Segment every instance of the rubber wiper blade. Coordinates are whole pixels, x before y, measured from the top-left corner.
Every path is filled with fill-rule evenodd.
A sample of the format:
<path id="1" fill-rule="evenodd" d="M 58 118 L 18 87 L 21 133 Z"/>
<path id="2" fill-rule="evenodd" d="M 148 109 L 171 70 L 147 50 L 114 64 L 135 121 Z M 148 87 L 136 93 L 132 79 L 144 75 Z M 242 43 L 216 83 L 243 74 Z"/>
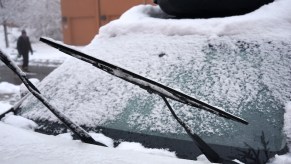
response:
<path id="1" fill-rule="evenodd" d="M 161 84 L 157 82 L 144 77 L 122 68 L 112 64 L 99 59 L 95 58 L 68 46 L 58 41 L 49 38 L 41 37 L 40 40 L 41 41 L 71 56 L 91 64 L 96 67 L 112 75 L 120 78 L 126 81 L 136 85 L 150 92 L 150 93 L 154 93 L 188 105 L 204 110 L 225 118 L 230 119 L 234 121 L 242 123 L 247 125 L 248 123 L 247 121 L 241 118 L 230 113 L 208 104 L 208 103 L 201 101 L 183 93 Z"/>

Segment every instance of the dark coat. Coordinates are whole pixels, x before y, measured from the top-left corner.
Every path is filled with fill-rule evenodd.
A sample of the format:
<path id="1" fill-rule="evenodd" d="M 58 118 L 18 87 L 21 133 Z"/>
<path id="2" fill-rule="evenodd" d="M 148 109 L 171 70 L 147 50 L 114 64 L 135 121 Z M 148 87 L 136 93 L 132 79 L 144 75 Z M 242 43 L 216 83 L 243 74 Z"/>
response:
<path id="1" fill-rule="evenodd" d="M 32 52 L 31 44 L 29 38 L 27 36 L 23 36 L 23 35 L 19 37 L 17 41 L 17 48 L 19 55 L 21 55 L 28 54 L 30 50 Z"/>

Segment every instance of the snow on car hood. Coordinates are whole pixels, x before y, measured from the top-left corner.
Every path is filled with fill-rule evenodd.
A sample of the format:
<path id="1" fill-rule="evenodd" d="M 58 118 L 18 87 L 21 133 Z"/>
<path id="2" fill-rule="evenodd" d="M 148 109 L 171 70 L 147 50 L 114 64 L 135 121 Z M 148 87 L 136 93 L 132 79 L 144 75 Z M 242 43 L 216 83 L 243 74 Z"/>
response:
<path id="1" fill-rule="evenodd" d="M 285 37 L 291 35 L 290 24 L 290 10 L 285 10 L 290 2 L 286 0 L 278 0 L 252 13 L 243 16 L 198 20 L 179 20 L 152 18 L 148 16 L 160 12 L 159 7 L 145 6 L 138 6 L 131 9 L 118 20 L 112 22 L 101 28 L 100 32 L 89 45 L 81 50 L 85 53 L 119 66 L 178 90 L 216 106 L 220 107 L 233 114 L 242 117 L 250 122 L 249 126 L 239 124 L 173 101 L 170 101 L 176 111 L 196 133 L 202 136 L 206 141 L 219 144 L 228 142 L 232 146 L 247 143 L 254 145 L 258 143 L 257 139 L 263 132 L 272 138 L 268 138 L 273 145 L 271 149 L 279 150 L 285 144 L 280 142 L 284 136 L 281 135 L 283 123 L 284 104 L 290 100 L 291 86 L 291 59 L 290 54 L 291 44 L 291 38 Z M 157 96 L 148 93 L 138 87 L 121 80 L 76 59 L 70 59 L 44 79 L 39 86 L 40 91 L 56 108 L 63 112 L 76 123 L 90 127 L 103 126 L 143 133 L 186 139 L 187 135 L 173 118 L 161 99 Z M 22 105 L 21 115 L 34 120 L 48 120 L 57 123 L 57 118 L 33 97 L 29 97 Z M 223 33 L 215 32 L 215 28 Z M 275 15 L 271 17 L 270 10 Z M 252 24 L 245 25 L 247 21 Z M 130 21 L 130 17 L 136 18 Z M 184 29 L 185 33 L 181 33 Z M 234 33 L 230 31 L 238 31 Z"/>
<path id="2" fill-rule="evenodd" d="M 1 140 L 0 142 L 1 146 L 0 152 L 1 154 L 0 163 L 20 163 L 24 164 L 37 163 L 53 164 L 56 163 L 76 164 L 83 163 L 99 163 L 103 164 L 108 163 L 133 164 L 137 163 L 144 164 L 150 163 L 165 164 L 174 164 L 178 163 L 185 164 L 206 164 L 211 163 L 204 161 L 191 161 L 162 156 L 153 152 L 152 154 L 148 154 L 131 150 L 114 149 L 101 147 L 99 146 L 81 143 L 78 141 L 73 141 L 66 138 L 58 137 L 36 133 L 31 132 L 8 125 L 4 124 L 0 121 L 0 129 L 2 130 L 0 134 Z"/>

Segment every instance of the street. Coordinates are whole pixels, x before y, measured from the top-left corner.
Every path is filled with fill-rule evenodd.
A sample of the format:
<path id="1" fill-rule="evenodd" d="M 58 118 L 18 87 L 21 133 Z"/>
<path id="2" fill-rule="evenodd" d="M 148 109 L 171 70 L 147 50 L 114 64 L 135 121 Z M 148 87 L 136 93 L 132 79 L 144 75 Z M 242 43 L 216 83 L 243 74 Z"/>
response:
<path id="1" fill-rule="evenodd" d="M 29 66 L 29 72 L 27 73 L 27 77 L 30 78 L 36 78 L 40 80 L 41 80 L 45 77 L 57 67 L 53 67 L 39 66 Z M 18 76 L 11 70 L 6 66 L 5 65 L 1 65 L 0 68 L 1 75 L 0 76 L 0 82 L 6 82 L 11 83 L 17 85 L 21 84 L 22 83 Z"/>

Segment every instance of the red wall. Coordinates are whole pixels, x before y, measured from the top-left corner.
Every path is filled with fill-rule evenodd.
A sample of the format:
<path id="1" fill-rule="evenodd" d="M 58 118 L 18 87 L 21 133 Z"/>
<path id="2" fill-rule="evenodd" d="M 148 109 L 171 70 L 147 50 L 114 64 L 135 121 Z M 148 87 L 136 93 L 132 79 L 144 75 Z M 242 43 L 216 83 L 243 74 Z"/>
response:
<path id="1" fill-rule="evenodd" d="M 97 33 L 100 27 L 115 19 L 119 18 L 120 15 L 130 8 L 136 5 L 143 4 L 152 4 L 152 0 L 61 0 L 62 20 L 63 31 L 64 41 L 66 44 L 77 45 L 85 45 L 89 43 Z"/>

